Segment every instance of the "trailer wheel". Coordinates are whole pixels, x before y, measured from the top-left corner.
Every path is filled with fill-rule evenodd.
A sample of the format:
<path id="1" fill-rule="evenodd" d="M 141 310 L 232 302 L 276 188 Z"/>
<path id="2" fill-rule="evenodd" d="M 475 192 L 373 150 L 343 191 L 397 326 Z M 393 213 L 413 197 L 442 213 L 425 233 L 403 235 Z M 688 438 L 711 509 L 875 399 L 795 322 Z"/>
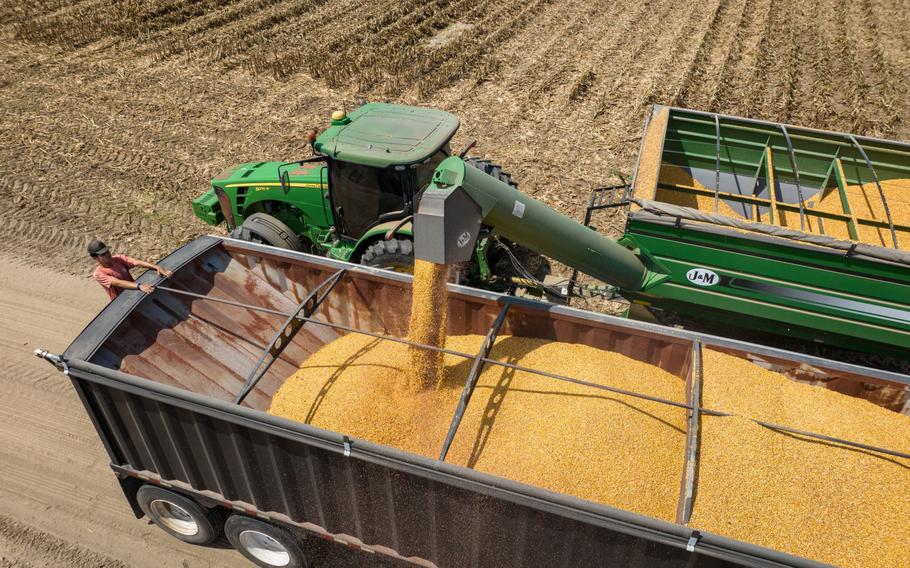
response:
<path id="1" fill-rule="evenodd" d="M 217 512 L 206 509 L 193 500 L 174 492 L 152 485 L 146 484 L 139 488 L 136 495 L 139 506 L 152 522 L 168 534 L 184 542 L 200 545 L 209 544 L 220 534 L 223 522 L 221 515 Z"/>
<path id="2" fill-rule="evenodd" d="M 236 233 L 236 237 L 240 239 L 297 251 L 303 250 L 303 245 L 300 238 L 285 224 L 273 216 L 263 213 L 253 213 L 232 234 Z"/>
<path id="3" fill-rule="evenodd" d="M 242 515 L 233 514 L 228 519 L 225 525 L 225 534 L 236 550 L 249 560 L 258 566 L 266 568 L 280 567 L 289 568 L 304 568 L 308 566 L 304 553 L 297 537 L 281 527 Z"/>

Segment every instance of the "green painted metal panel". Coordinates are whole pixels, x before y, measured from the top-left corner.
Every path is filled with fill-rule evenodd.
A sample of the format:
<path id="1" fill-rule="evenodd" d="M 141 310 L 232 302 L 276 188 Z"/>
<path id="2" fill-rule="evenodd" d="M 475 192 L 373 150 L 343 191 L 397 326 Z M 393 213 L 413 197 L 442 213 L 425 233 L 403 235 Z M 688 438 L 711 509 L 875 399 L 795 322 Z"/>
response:
<path id="1" fill-rule="evenodd" d="M 815 330 L 813 340 L 856 347 L 858 339 L 868 345 L 878 345 L 910 354 L 910 270 L 897 266 L 858 260 L 846 260 L 840 255 L 772 242 L 637 221 L 633 219 L 625 236 L 668 270 L 669 279 L 643 292 L 631 291 L 626 296 L 657 306 L 718 320 L 725 318 L 731 326 L 744 325 L 739 316 L 760 320 L 762 329 L 781 335 L 790 335 L 794 326 L 806 330 Z M 693 271 L 717 275 L 717 280 L 709 285 L 692 280 L 688 275 Z"/>
<path id="2" fill-rule="evenodd" d="M 751 172 L 755 171 L 766 146 L 771 146 L 777 175 L 787 179 L 794 179 L 787 146 L 779 124 L 756 121 L 735 117 L 721 116 L 721 171 L 730 172 L 739 167 Z M 817 187 L 826 176 L 832 160 L 838 156 L 843 162 L 848 184 L 869 183 L 873 178 L 862 156 L 848 138 L 849 134 L 824 131 L 787 125 L 787 129 L 793 142 L 800 180 Z M 716 134 L 713 114 L 672 108 L 668 124 L 663 162 L 684 166 L 695 166 L 715 170 Z M 910 178 L 910 147 L 906 143 L 862 137 L 856 137 L 863 147 L 881 179 Z"/>

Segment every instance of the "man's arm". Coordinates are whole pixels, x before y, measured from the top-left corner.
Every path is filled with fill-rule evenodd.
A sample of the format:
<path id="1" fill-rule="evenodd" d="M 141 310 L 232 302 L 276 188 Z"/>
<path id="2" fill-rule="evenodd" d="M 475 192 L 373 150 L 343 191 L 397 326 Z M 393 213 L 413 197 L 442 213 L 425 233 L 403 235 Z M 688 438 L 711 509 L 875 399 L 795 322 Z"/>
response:
<path id="1" fill-rule="evenodd" d="M 136 259 L 131 258 L 129 259 L 133 265 L 152 270 L 155 270 L 158 274 L 166 277 L 170 277 L 172 275 L 172 271 L 166 269 L 156 264 Z"/>
<path id="2" fill-rule="evenodd" d="M 128 281 L 114 278 L 111 277 L 109 285 L 125 289 L 137 289 L 142 291 L 147 294 L 149 294 L 155 289 L 151 286 L 146 284 L 139 284 L 135 282 Z"/>
<path id="3" fill-rule="evenodd" d="M 115 278 L 103 272 L 96 271 L 93 276 L 98 283 L 105 288 L 116 287 L 124 289 L 138 289 L 148 294 L 155 290 L 151 286 L 144 284 L 138 284 L 135 282 Z"/>

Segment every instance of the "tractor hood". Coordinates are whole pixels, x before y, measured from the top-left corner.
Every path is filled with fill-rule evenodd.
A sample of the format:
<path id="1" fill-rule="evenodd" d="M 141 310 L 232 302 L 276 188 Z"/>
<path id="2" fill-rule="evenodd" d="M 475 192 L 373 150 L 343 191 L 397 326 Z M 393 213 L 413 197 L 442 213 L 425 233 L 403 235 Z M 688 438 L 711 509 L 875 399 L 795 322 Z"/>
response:
<path id="1" fill-rule="evenodd" d="M 407 165 L 421 162 L 432 155 L 449 141 L 459 127 L 458 117 L 441 110 L 383 103 L 370 103 L 360 107 L 346 116 L 341 112 L 338 119 L 333 118 L 332 125 L 317 138 L 314 144 L 317 151 L 337 160 L 381 168 L 396 165 Z"/>
<path id="2" fill-rule="evenodd" d="M 243 187 L 280 187 L 278 168 L 284 162 L 252 162 L 229 167 L 212 180 L 212 185 L 220 188 Z M 321 170 L 325 167 L 325 163 L 313 162 L 303 164 L 286 166 L 290 175 L 291 187 L 321 187 Z"/>

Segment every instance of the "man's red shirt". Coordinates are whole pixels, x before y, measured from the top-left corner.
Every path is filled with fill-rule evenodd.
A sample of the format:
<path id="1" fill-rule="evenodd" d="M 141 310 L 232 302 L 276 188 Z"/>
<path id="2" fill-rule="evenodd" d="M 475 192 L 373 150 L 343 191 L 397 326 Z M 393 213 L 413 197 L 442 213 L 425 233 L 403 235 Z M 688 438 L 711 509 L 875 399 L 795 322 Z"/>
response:
<path id="1" fill-rule="evenodd" d="M 112 256 L 112 265 L 109 267 L 98 266 L 93 273 L 93 277 L 107 292 L 111 300 L 117 297 L 124 289 L 111 285 L 114 278 L 131 282 L 135 281 L 128 270 L 136 265 L 136 260 L 126 255 L 119 254 Z"/>

